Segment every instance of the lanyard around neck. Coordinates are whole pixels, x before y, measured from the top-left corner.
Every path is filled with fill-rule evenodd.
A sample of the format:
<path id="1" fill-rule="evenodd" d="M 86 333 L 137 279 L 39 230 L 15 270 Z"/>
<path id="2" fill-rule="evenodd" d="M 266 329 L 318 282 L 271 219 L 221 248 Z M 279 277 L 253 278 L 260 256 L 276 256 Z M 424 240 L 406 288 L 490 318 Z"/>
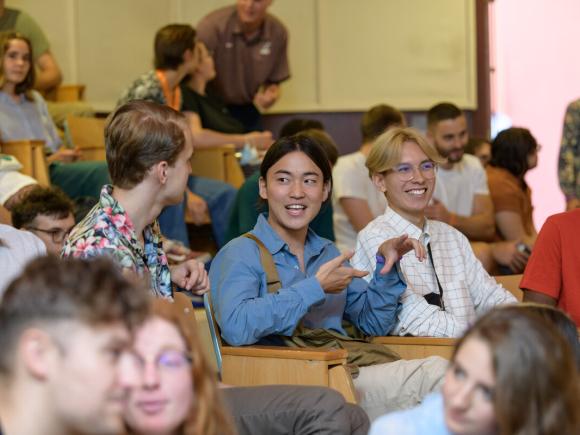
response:
<path id="1" fill-rule="evenodd" d="M 445 304 L 443 298 L 443 289 L 437 274 L 434 262 L 430 243 L 427 243 L 427 249 L 428 253 L 433 269 L 439 290 L 439 294 L 433 293 L 424 296 L 428 303 L 432 305 L 436 305 L 440 307 L 445 312 Z"/>
<path id="2" fill-rule="evenodd" d="M 160 70 L 156 70 L 155 72 L 158 79 L 161 85 L 162 91 L 167 105 L 177 111 L 180 111 L 181 93 L 179 86 L 175 87 L 172 91 L 169 87 L 166 76 L 164 72 Z"/>

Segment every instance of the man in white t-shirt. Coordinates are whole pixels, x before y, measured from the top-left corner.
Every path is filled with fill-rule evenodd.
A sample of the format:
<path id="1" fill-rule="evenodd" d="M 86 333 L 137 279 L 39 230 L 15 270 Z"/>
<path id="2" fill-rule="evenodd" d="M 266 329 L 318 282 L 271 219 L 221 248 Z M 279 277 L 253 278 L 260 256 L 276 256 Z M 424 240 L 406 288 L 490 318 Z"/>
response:
<path id="1" fill-rule="evenodd" d="M 333 220 L 336 243 L 341 251 L 354 250 L 358 232 L 376 217 L 384 213 L 387 204 L 384 194 L 375 187 L 370 178 L 365 162 L 374 140 L 388 129 L 395 126 L 405 126 L 405 120 L 403 115 L 397 108 L 382 104 L 373 107 L 364 114 L 361 123 L 361 130 L 363 141 L 361 147 L 357 152 L 341 156 L 338 160 L 333 170 Z"/>
<path id="2" fill-rule="evenodd" d="M 437 149 L 442 156 L 447 158 L 447 162 L 439 167 L 433 203 L 426 209 L 426 216 L 431 219 L 442 221 L 456 228 L 468 237 L 469 241 L 492 241 L 495 231 L 493 211 L 493 206 L 489 193 L 486 174 L 478 158 L 464 153 L 464 149 L 468 141 L 467 122 L 465 117 L 461 110 L 453 104 L 444 102 L 435 105 L 428 111 L 427 118 L 428 127 L 427 138 Z"/>

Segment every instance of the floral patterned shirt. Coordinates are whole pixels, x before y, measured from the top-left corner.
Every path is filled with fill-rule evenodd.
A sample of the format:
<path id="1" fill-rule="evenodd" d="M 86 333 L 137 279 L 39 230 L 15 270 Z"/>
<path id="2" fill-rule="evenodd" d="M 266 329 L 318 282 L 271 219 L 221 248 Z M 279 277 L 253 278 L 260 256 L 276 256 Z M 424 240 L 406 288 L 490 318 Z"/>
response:
<path id="1" fill-rule="evenodd" d="M 558 172 L 560 185 L 563 192 L 568 200 L 573 199 L 580 198 L 580 99 L 570 103 L 567 109 L 564 122 L 559 159 Z"/>
<path id="2" fill-rule="evenodd" d="M 76 225 L 67 239 L 62 251 L 62 257 L 90 258 L 101 255 L 110 255 L 123 270 L 129 270 L 149 280 L 150 287 L 155 296 L 172 298 L 172 286 L 167 258 L 162 248 L 162 237 L 157 222 L 151 225 L 146 226 L 143 232 L 144 242 L 144 248 L 138 241 L 132 221 L 121 206 L 112 196 L 113 186 L 105 185 L 102 190 L 99 202 L 87 215 L 83 220 Z"/>
<path id="3" fill-rule="evenodd" d="M 129 86 L 122 94 L 116 105 L 119 106 L 133 100 L 145 100 L 154 102 L 163 105 L 167 105 L 166 99 L 163 93 L 162 86 L 156 74 L 156 70 L 152 70 L 142 75 Z M 181 107 L 181 100 L 178 105 Z"/>

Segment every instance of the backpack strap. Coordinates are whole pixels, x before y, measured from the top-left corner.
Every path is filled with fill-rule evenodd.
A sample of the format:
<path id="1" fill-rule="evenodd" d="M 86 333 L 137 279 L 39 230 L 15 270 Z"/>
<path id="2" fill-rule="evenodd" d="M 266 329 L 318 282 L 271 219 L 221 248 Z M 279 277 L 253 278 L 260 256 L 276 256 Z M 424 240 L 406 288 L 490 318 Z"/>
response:
<path id="1" fill-rule="evenodd" d="M 274 260 L 272 255 L 260 239 L 253 234 L 249 232 L 242 235 L 254 241 L 258 246 L 260 253 L 260 258 L 262 266 L 266 274 L 267 283 L 267 287 L 268 293 L 275 293 L 282 287 L 280 279 L 275 265 Z"/>

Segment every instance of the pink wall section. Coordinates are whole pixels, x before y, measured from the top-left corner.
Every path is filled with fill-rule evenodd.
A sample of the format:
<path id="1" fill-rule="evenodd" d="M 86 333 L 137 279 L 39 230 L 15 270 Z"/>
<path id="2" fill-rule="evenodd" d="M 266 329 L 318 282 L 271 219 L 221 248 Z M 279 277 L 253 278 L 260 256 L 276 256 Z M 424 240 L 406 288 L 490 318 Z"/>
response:
<path id="1" fill-rule="evenodd" d="M 564 210 L 564 198 L 559 188 L 557 176 L 557 165 L 563 118 L 567 104 L 580 96 L 580 0 L 496 0 L 491 3 L 490 20 L 491 48 L 491 62 L 495 69 L 492 79 L 492 110 L 501 112 L 510 117 L 514 125 L 528 128 L 543 147 L 539 155 L 539 166 L 528 173 L 527 180 L 533 192 L 534 218 L 538 231 L 548 216 Z"/>

